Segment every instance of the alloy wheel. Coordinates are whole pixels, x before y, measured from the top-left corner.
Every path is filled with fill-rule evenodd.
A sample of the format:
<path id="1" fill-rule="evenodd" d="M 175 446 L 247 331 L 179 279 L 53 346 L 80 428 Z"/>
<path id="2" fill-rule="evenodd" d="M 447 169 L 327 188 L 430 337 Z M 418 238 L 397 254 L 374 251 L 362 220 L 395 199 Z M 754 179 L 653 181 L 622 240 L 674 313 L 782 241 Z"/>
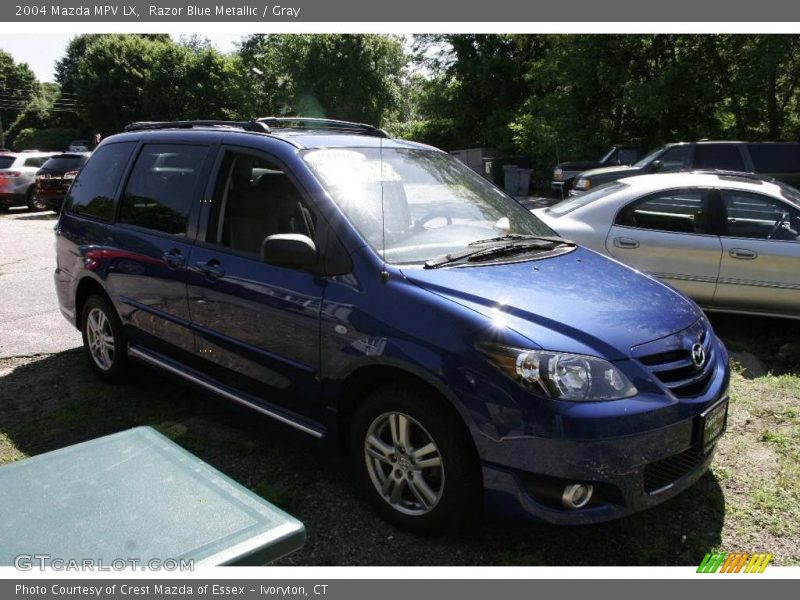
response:
<path id="1" fill-rule="evenodd" d="M 445 483 L 445 473 L 441 453 L 434 439 L 418 421 L 406 414 L 398 412 L 386 412 L 375 418 L 367 431 L 364 442 L 365 462 L 370 479 L 381 497 L 394 509 L 404 514 L 415 516 L 424 515 L 435 508 L 442 496 Z"/>
<path id="2" fill-rule="evenodd" d="M 91 356 L 97 367 L 104 371 L 109 370 L 113 364 L 115 346 L 113 332 L 111 328 L 111 324 L 105 313 L 99 308 L 93 308 L 88 315 L 86 325 L 86 329 L 88 346 Z"/>

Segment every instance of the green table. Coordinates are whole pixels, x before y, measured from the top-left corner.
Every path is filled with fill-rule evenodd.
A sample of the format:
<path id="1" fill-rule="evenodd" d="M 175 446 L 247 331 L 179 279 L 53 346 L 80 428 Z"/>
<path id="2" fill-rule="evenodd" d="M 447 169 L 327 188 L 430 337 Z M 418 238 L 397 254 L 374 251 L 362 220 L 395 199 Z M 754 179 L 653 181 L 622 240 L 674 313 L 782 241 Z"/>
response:
<path id="1" fill-rule="evenodd" d="M 138 427 L 0 467 L 0 565 L 12 565 L 18 555 L 46 555 L 63 561 L 92 559 L 108 566 L 113 561 L 132 559 L 145 566 L 150 559 L 193 559 L 195 567 L 236 564 L 265 564 L 302 547 L 305 539 L 304 524 L 253 493 L 149 427 Z"/>

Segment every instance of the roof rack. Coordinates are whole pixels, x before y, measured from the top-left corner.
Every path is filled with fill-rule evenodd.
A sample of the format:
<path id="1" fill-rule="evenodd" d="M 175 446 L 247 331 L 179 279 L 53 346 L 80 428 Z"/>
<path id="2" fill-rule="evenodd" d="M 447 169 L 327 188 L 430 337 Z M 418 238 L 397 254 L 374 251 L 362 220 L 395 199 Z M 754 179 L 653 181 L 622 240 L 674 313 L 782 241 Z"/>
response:
<path id="1" fill-rule="evenodd" d="M 184 120 L 182 121 L 146 121 L 131 123 L 124 128 L 125 132 L 178 128 L 209 127 L 222 127 L 239 128 L 249 131 L 264 133 L 270 133 L 270 129 L 267 124 L 257 120 L 245 121 L 205 120 Z"/>
<path id="2" fill-rule="evenodd" d="M 361 123 L 338 120 L 319 118 L 295 117 L 263 117 L 255 120 L 256 122 L 265 124 L 271 129 L 295 129 L 318 130 L 328 130 L 361 134 L 377 137 L 388 138 L 389 136 L 387 132 L 372 125 Z"/>

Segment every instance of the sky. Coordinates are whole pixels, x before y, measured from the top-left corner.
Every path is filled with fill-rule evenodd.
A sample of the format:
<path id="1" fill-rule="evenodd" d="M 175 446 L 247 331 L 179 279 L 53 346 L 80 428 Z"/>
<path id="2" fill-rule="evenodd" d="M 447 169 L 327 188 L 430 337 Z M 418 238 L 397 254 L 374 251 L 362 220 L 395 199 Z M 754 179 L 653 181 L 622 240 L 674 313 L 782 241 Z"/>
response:
<path id="1" fill-rule="evenodd" d="M 15 61 L 27 63 L 40 82 L 54 82 L 54 66 L 56 61 L 63 57 L 67 46 L 74 33 L 51 33 L 39 35 L 23 34 L 10 34 L 2 33 L 0 37 L 0 49 L 12 55 Z M 235 45 L 241 38 L 242 34 L 217 34 L 203 33 L 202 36 L 209 38 L 214 46 L 219 50 L 226 53 L 235 50 Z M 178 36 L 172 36 L 177 40 Z"/>

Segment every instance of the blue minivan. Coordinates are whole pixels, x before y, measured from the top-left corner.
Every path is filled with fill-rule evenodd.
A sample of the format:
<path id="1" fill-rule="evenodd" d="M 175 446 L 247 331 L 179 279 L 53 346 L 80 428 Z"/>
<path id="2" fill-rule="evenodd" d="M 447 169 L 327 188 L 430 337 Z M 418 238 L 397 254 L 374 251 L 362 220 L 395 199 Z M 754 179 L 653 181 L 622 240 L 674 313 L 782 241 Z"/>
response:
<path id="1" fill-rule="evenodd" d="M 63 315 L 81 331 L 90 366 L 101 378 L 120 380 L 131 358 L 153 365 L 202 389 L 255 410 L 309 436 L 350 447 L 358 482 L 380 513 L 395 524 L 423 533 L 458 524 L 482 503 L 503 515 L 526 515 L 557 524 L 599 523 L 651 507 L 685 490 L 707 470 L 726 423 L 729 376 L 727 352 L 698 307 L 675 289 L 558 236 L 526 209 L 448 154 L 423 144 L 393 139 L 372 126 L 319 119 L 269 118 L 245 122 L 199 121 L 137 123 L 103 141 L 72 184 L 57 225 L 56 286 Z"/>

